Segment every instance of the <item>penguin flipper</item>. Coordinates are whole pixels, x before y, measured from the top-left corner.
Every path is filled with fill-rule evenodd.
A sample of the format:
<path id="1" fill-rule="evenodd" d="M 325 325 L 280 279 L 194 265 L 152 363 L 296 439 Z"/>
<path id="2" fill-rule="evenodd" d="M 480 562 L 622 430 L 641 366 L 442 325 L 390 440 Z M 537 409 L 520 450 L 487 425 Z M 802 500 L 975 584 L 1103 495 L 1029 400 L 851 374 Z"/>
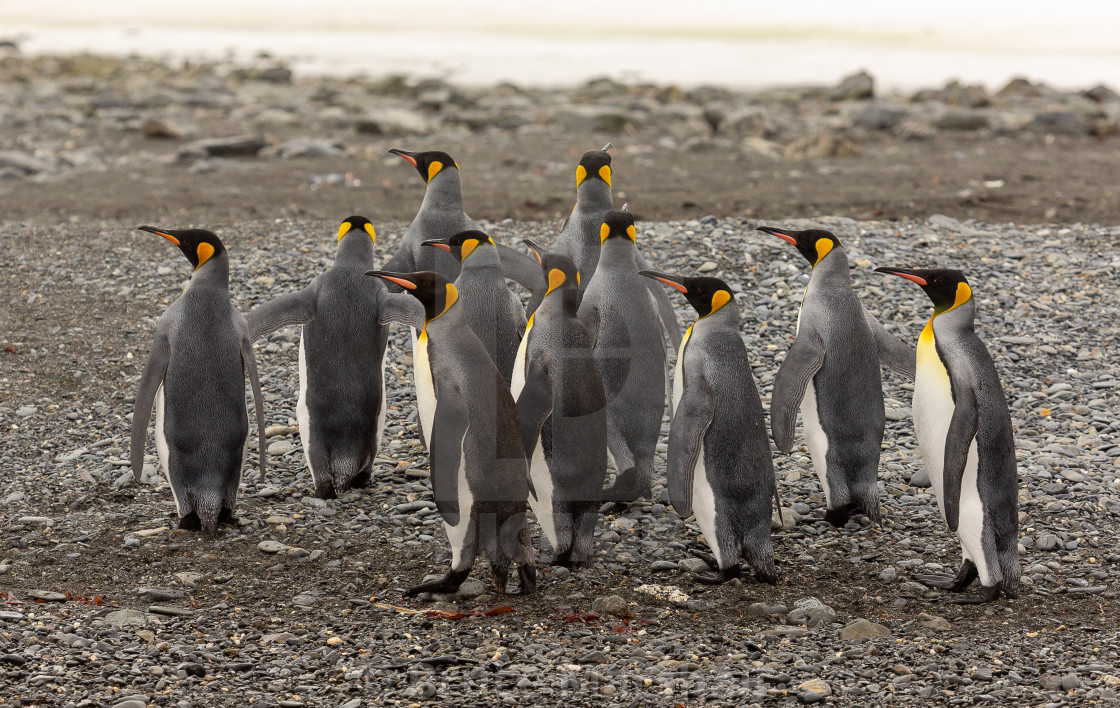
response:
<path id="1" fill-rule="evenodd" d="M 437 509 L 446 523 L 455 527 L 460 521 L 458 488 L 463 442 L 469 423 L 469 407 L 460 390 L 454 385 L 440 386 L 437 381 L 437 401 L 430 439 L 430 476 Z"/>
<path id="2" fill-rule="evenodd" d="M 682 336 L 675 312 L 665 290 L 665 286 L 652 280 L 647 280 L 647 286 L 653 297 L 656 307 L 658 316 L 664 330 L 668 336 L 674 351 L 678 350 L 681 344 Z M 639 270 L 649 270 L 648 266 L 643 256 L 638 252 L 637 259 Z"/>
<path id="3" fill-rule="evenodd" d="M 140 380 L 135 400 L 130 447 L 130 459 L 135 481 L 139 482 L 142 478 L 144 451 L 147 429 L 156 397 L 164 378 L 170 357 L 170 347 L 167 338 L 158 330 L 153 345 Z"/>
<path id="4" fill-rule="evenodd" d="M 808 385 L 822 365 L 825 357 L 825 351 L 823 342 L 817 333 L 804 327 L 791 346 L 775 378 L 771 403 L 771 422 L 772 436 L 776 445 L 781 452 L 788 453 L 792 448 L 797 413 Z"/>
<path id="5" fill-rule="evenodd" d="M 246 316 L 248 324 L 250 342 L 254 342 L 285 326 L 308 323 L 314 317 L 317 303 L 318 277 L 309 286 L 299 291 L 287 294 L 253 308 Z"/>
<path id="6" fill-rule="evenodd" d="M 424 306 L 415 298 L 403 292 L 391 293 L 386 287 L 379 291 L 378 302 L 378 323 L 384 325 L 391 322 L 403 324 L 421 330 L 425 327 L 425 313 Z"/>
<path id="7" fill-rule="evenodd" d="M 670 500 L 674 508 L 682 518 L 692 514 L 692 497 L 695 468 L 701 452 L 703 438 L 714 417 L 715 403 L 711 388 L 702 377 L 696 376 L 686 385 L 670 427 L 667 461 L 667 477 Z"/>
<path id="8" fill-rule="evenodd" d="M 532 293 L 546 286 L 539 262 L 533 258 L 501 244 L 495 244 L 498 250 L 503 276 L 508 279 L 513 280 Z"/>
<path id="9" fill-rule="evenodd" d="M 601 318 L 599 310 L 594 302 L 581 300 L 578 311 L 577 317 L 587 330 L 590 342 L 589 347 L 593 349 L 597 343 L 598 333 Z"/>
<path id="10" fill-rule="evenodd" d="M 517 400 L 517 408 L 526 458 L 531 459 L 540 436 L 542 427 L 553 408 L 553 389 L 550 372 L 539 358 L 534 358 L 528 364 L 525 377 L 526 382 Z"/>
<path id="11" fill-rule="evenodd" d="M 969 451 L 978 430 L 979 416 L 977 393 L 971 380 L 962 380 L 966 376 L 953 376 L 954 410 L 946 436 L 945 443 L 943 475 L 945 515 L 949 528 L 956 532 L 958 527 L 960 500 Z"/>
<path id="12" fill-rule="evenodd" d="M 873 314 L 863 307 L 864 316 L 874 336 L 880 362 L 892 370 L 912 381 L 916 378 L 916 355 L 915 350 L 905 344 L 894 335 L 886 330 Z"/>
<path id="13" fill-rule="evenodd" d="M 242 337 L 241 352 L 244 368 L 248 375 L 254 398 L 254 405 L 258 428 L 258 447 L 259 469 L 263 480 L 266 468 L 265 421 L 263 406 L 263 396 L 260 385 L 259 378 L 252 349 L 251 340 L 247 337 Z"/>

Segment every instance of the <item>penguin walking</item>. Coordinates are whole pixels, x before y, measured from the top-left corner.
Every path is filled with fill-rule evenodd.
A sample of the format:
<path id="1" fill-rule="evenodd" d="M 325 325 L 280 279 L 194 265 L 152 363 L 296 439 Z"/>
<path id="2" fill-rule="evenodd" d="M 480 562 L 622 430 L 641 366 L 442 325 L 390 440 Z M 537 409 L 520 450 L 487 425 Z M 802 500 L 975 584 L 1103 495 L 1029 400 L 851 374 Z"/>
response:
<path id="1" fill-rule="evenodd" d="M 379 281 L 372 281 L 363 274 L 374 266 L 375 229 L 367 218 L 353 215 L 339 225 L 335 263 L 303 289 L 255 307 L 247 317 L 253 341 L 287 325 L 302 325 L 299 348 L 299 391 L 297 409 L 300 437 L 317 498 L 334 499 L 339 491 L 368 484 L 385 425 L 384 375 L 388 327 L 379 323 L 379 295 L 386 287 Z"/>
<path id="2" fill-rule="evenodd" d="M 521 594 L 530 593 L 536 584 L 533 552 L 527 524 L 528 471 L 516 407 L 508 388 L 478 337 L 470 330 L 463 307 L 459 306 L 457 288 L 438 272 L 394 273 L 374 270 L 367 273 L 400 286 L 423 307 L 406 307 L 386 296 L 382 321 L 393 321 L 421 328 L 414 363 L 421 430 L 429 451 L 432 489 L 452 549 L 452 567 L 442 579 L 410 588 L 407 597 L 424 592 L 454 593 L 469 574 L 477 553 L 488 558 L 497 588 L 506 593 L 510 562 L 517 561 Z"/>
<path id="3" fill-rule="evenodd" d="M 611 147 L 609 143 L 601 150 L 589 151 L 583 155 L 576 169 L 576 204 L 563 226 L 553 245 L 553 251 L 571 258 L 579 270 L 585 288 L 595 273 L 601 250 L 600 228 L 609 212 L 613 210 L 611 157 L 608 151 Z M 663 287 L 651 281 L 643 281 L 654 299 L 660 324 L 666 333 L 673 348 L 680 348 L 681 334 L 675 313 Z M 539 302 L 546 286 L 541 282 L 534 290 L 527 309 L 531 314 Z M 648 263 L 640 252 L 636 252 L 635 260 L 639 269 L 649 269 Z"/>
<path id="4" fill-rule="evenodd" d="M 529 502 L 554 552 L 553 565 L 589 566 L 606 470 L 607 454 L 606 399 L 602 381 L 592 355 L 592 339 L 578 316 L 579 272 L 568 257 L 549 253 L 530 241 L 525 241 L 541 263 L 542 271 L 549 284 L 540 306 L 533 314 L 518 351 L 512 386 L 520 418 L 523 444 L 529 460 L 531 484 Z"/>
<path id="5" fill-rule="evenodd" d="M 739 312 L 730 289 L 724 281 L 709 277 L 678 277 L 646 270 L 641 273 L 681 292 L 700 316 L 686 331 L 676 361 L 671 423 L 667 459 L 667 476 L 671 503 L 683 518 L 693 514 L 714 555 L 705 558 L 715 573 L 696 576 L 703 583 L 723 583 L 740 576 L 740 558 L 745 557 L 762 581 L 773 584 L 778 580 L 771 541 L 770 500 L 778 497 L 762 405 L 753 379 L 745 345 L 739 333 Z"/>
<path id="6" fill-rule="evenodd" d="M 960 271 L 949 269 L 876 268 L 880 272 L 898 276 L 919 284 L 933 303 L 935 311 L 919 336 L 913 406 L 916 435 L 944 521 L 959 537 L 964 561 L 955 577 L 934 575 L 916 578 L 925 585 L 961 593 L 977 578 L 982 586 L 979 597 L 962 597 L 950 601 L 959 604 L 979 604 L 995 600 L 1002 593 L 1017 598 L 1020 575 L 1018 549 L 1017 469 L 1011 416 L 993 360 L 973 328 L 976 307 L 968 281 Z"/>
<path id="7" fill-rule="evenodd" d="M 637 265 L 636 232 L 633 215 L 627 212 L 611 211 L 600 226 L 601 253 L 593 276 L 586 287 L 578 312 L 594 343 L 593 353 L 603 382 L 607 401 L 608 452 L 618 472 L 614 484 L 603 492 L 604 501 L 629 502 L 650 495 L 653 472 L 653 461 L 666 402 L 667 377 L 666 356 L 656 307 Z"/>
<path id="8" fill-rule="evenodd" d="M 444 239 L 466 230 L 478 230 L 478 224 L 464 212 L 461 177 L 458 164 L 444 151 L 412 152 L 394 148 L 389 151 L 410 163 L 418 172 L 427 185 L 421 205 L 416 215 L 405 231 L 397 252 L 383 268 L 390 272 L 438 271 L 454 283 L 460 272 L 460 263 L 445 251 L 422 248 L 424 241 Z M 539 268 L 532 258 L 500 244 L 496 244 L 505 276 L 518 282 L 530 289 L 539 277 Z"/>
<path id="9" fill-rule="evenodd" d="M 465 311 L 466 318 L 473 332 L 478 336 L 507 383 L 511 381 L 517 351 L 526 327 L 526 317 L 521 301 L 507 286 L 502 274 L 500 259 L 494 242 L 484 233 L 476 229 L 457 233 L 448 239 L 428 240 L 422 244 L 451 254 L 461 266 L 460 274 L 453 282 L 458 292 L 460 305 Z"/>
<path id="10" fill-rule="evenodd" d="M 771 404 L 771 425 L 774 442 L 784 454 L 792 449 L 796 415 L 800 405 L 807 445 L 827 502 L 826 520 L 835 526 L 844 526 L 852 512 L 861 511 L 877 524 L 881 519 L 878 497 L 877 477 L 885 417 L 879 361 L 912 380 L 914 375 L 914 352 L 883 328 L 862 306 L 851 288 L 847 257 L 839 238 L 824 230 L 789 231 L 761 225 L 758 230 L 778 237 L 795 246 L 813 267 L 798 317 L 797 334 L 775 378 Z"/>
<path id="11" fill-rule="evenodd" d="M 194 267 L 189 287 L 159 318 L 151 351 L 138 386 L 131 434 L 130 461 L 136 481 L 141 479 L 148 422 L 154 405 L 156 410 L 155 439 L 161 467 L 168 480 L 180 519 L 178 528 L 215 534 L 220 522 L 232 522 L 249 429 L 245 398 L 245 378 L 248 373 L 256 408 L 260 470 L 263 477 L 266 463 L 262 398 L 246 320 L 229 298 L 229 262 L 226 248 L 214 233 L 202 229 L 174 230 L 141 225 L 140 230 L 158 235 L 177 245 Z"/>

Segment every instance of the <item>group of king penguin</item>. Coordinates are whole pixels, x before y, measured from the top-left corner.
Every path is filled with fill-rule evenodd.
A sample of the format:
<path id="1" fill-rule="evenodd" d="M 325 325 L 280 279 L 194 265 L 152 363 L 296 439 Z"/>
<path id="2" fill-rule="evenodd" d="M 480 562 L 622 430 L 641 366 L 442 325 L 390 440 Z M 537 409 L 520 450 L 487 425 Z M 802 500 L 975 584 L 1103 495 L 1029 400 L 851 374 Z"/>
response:
<path id="1" fill-rule="evenodd" d="M 550 546 L 552 564 L 581 567 L 592 562 L 593 536 L 603 502 L 627 503 L 649 496 L 669 381 L 665 339 L 677 348 L 666 471 L 670 503 L 682 518 L 693 516 L 712 554 L 696 552 L 711 568 L 696 580 L 716 584 L 738 577 L 744 558 L 762 582 L 777 582 L 771 539 L 771 499 L 781 510 L 761 400 L 754 382 L 734 294 L 724 280 L 652 271 L 639 249 L 633 214 L 613 209 L 610 146 L 584 154 L 576 170 L 576 205 L 549 249 L 526 239 L 527 253 L 496 243 L 464 212 L 459 167 L 446 152 L 390 151 L 414 166 L 428 186 L 396 254 L 381 268 L 376 266 L 374 225 L 362 216 L 349 217 L 338 228 L 336 262 L 302 289 L 259 305 L 244 317 L 229 300 L 229 254 L 215 233 L 141 226 L 177 245 L 195 268 L 189 286 L 161 317 L 135 400 L 131 445 L 132 470 L 140 480 L 147 427 L 154 406 L 156 448 L 184 529 L 215 533 L 219 523 L 231 521 L 250 432 L 244 392 L 247 374 L 254 395 L 261 471 L 265 472 L 264 413 L 252 342 L 285 326 L 300 325 L 297 425 L 316 495 L 324 499 L 370 482 L 385 423 L 384 371 L 390 323 L 411 327 L 419 428 L 429 455 L 431 488 L 451 546 L 451 567 L 440 579 L 410 588 L 406 594 L 455 592 L 480 554 L 488 559 L 498 591 L 507 592 L 510 566 L 517 562 L 517 593 L 536 587 L 535 556 L 526 515 L 530 507 Z M 914 350 L 894 337 L 861 304 L 852 289 L 844 246 L 832 232 L 757 227 L 795 247 L 812 266 L 793 342 L 775 377 L 770 409 L 771 436 L 779 452 L 792 450 L 797 412 L 801 411 L 805 440 L 826 500 L 825 520 L 840 528 L 854 512 L 881 521 L 877 476 L 885 422 L 880 363 L 914 381 L 913 411 L 916 434 L 943 517 L 962 545 L 963 562 L 956 576 L 921 576 L 927 585 L 960 593 L 979 578 L 979 596 L 957 595 L 953 601 L 975 603 L 1016 596 L 1019 578 L 1016 457 L 1009 412 L 993 360 L 973 329 L 975 302 L 966 277 L 956 269 L 876 268 L 919 284 L 935 306 Z M 668 295 L 683 296 L 698 314 L 682 338 Z M 530 292 L 527 308 L 508 285 L 510 279 Z M 606 488 L 608 459 L 616 474 Z"/>

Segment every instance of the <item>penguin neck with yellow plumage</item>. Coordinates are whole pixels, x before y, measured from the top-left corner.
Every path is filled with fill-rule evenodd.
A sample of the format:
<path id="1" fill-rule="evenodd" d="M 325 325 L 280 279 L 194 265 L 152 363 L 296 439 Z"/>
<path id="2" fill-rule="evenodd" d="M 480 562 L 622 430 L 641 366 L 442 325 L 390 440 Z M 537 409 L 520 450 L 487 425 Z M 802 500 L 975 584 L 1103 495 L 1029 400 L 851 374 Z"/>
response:
<path id="1" fill-rule="evenodd" d="M 177 246 L 193 267 L 189 288 L 213 288 L 228 292 L 229 278 L 229 261 L 227 252 L 221 240 L 212 232 L 201 229 L 186 229 L 180 230 L 166 229 L 150 226 L 140 226 L 139 230 L 159 235 Z"/>
<path id="2" fill-rule="evenodd" d="M 679 277 L 653 271 L 641 271 L 642 275 L 656 280 L 683 294 L 698 315 L 697 319 L 689 328 L 689 333 L 710 328 L 720 328 L 729 326 L 738 331 L 740 314 L 732 291 L 725 281 L 712 277 Z"/>
<path id="3" fill-rule="evenodd" d="M 337 245 L 335 262 L 336 266 L 367 269 L 372 266 L 376 239 L 376 232 L 371 222 L 363 216 L 351 216 L 342 222 L 337 233 Z"/>
<path id="4" fill-rule="evenodd" d="M 576 170 L 576 204 L 574 210 L 584 213 L 607 211 L 613 210 L 611 156 L 604 150 L 585 152 Z"/>

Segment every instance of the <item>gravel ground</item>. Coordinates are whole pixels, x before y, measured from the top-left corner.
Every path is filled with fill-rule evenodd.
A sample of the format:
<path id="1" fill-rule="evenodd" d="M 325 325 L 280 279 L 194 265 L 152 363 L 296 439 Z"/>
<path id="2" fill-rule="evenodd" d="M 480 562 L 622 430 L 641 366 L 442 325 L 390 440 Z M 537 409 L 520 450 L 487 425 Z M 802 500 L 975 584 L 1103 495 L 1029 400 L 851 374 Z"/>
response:
<path id="1" fill-rule="evenodd" d="M 1116 412 L 1120 381 L 1112 363 L 1120 317 L 1118 227 L 993 225 L 936 216 L 926 221 L 887 223 L 825 217 L 811 222 L 837 232 L 848 248 L 855 288 L 871 311 L 907 340 L 914 341 L 931 308 L 920 290 L 871 272 L 876 265 L 960 266 L 968 273 L 979 303 L 978 329 L 996 360 L 1014 417 L 1020 474 L 1022 596 L 981 607 L 961 607 L 913 582 L 915 574 L 956 570 L 960 552 L 925 484 L 909 414 L 910 386 L 885 373 L 888 425 L 881 464 L 883 528 L 856 521 L 837 531 L 821 520 L 823 497 L 804 448 L 775 459 L 788 525 L 773 532 L 781 579 L 775 588 L 747 580 L 713 588 L 691 582 L 689 548 L 700 547 L 697 525 L 674 514 L 659 483 L 652 503 L 605 508 L 590 571 L 541 568 L 538 594 L 525 598 L 496 595 L 481 562 L 458 596 L 403 601 L 402 589 L 447 566 L 447 545 L 430 495 L 424 451 L 418 439 L 407 332 L 390 334 L 388 431 L 372 486 L 329 501 L 314 499 L 294 424 L 297 331 L 284 329 L 256 346 L 269 424 L 270 467 L 263 479 L 247 461 L 237 527 L 211 538 L 177 531 L 169 487 L 156 472 L 153 442 L 144 484 L 133 484 L 126 460 L 132 401 L 157 317 L 183 286 L 190 268 L 175 248 L 112 221 L 38 227 L 9 223 L 0 228 L 0 291 L 4 303 L 0 376 L 0 592 L 0 706 L 310 706 L 551 704 L 562 700 L 571 705 L 925 704 L 1082 705 L 1119 700 L 1120 458 Z M 754 222 L 717 218 L 640 224 L 639 244 L 658 268 L 674 273 L 711 272 L 741 290 L 742 329 L 765 403 L 793 330 L 808 266 L 792 248 L 753 230 Z M 212 225 L 232 251 L 232 294 L 241 309 L 301 286 L 332 261 L 336 222 L 279 220 Z M 527 236 L 549 241 L 559 222 L 488 224 L 494 237 L 510 245 Z M 393 252 L 403 224 L 379 224 L 380 253 Z M 675 303 L 683 322 L 693 317 L 682 297 Z"/>

